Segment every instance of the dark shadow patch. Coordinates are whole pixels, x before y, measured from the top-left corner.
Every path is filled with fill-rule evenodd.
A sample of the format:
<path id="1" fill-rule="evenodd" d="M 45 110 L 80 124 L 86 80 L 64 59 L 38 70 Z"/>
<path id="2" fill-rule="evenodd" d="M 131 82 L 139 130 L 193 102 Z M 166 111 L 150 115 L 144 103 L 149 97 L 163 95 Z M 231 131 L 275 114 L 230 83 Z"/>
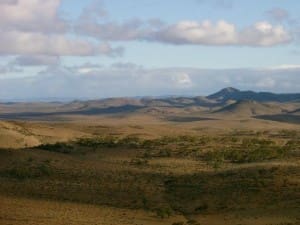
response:
<path id="1" fill-rule="evenodd" d="M 92 108 L 85 110 L 70 111 L 58 112 L 40 113 L 42 112 L 30 112 L 14 113 L 10 113 L 0 114 L 0 119 L 33 119 L 42 117 L 46 117 L 72 115 L 104 115 L 109 114 L 128 113 L 132 113 L 144 107 L 139 106 L 129 105 L 125 105 L 123 106 L 114 107 L 100 108 Z"/>
<path id="2" fill-rule="evenodd" d="M 294 124 L 300 124 L 300 115 L 293 115 L 283 114 L 279 114 L 277 115 L 267 115 L 255 116 L 254 118 L 266 120 L 270 120 L 273 121 L 289 123 Z"/>
<path id="3" fill-rule="evenodd" d="M 168 117 L 167 120 L 173 122 L 190 122 L 203 121 L 214 120 L 218 120 L 213 118 L 199 117 Z"/>

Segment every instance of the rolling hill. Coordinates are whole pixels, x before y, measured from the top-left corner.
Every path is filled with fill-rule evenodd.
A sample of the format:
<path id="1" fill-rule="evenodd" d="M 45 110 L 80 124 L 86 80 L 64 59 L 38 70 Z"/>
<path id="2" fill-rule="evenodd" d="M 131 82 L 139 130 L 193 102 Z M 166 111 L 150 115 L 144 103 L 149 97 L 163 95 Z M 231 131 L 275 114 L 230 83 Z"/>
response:
<path id="1" fill-rule="evenodd" d="M 300 103 L 300 94 L 277 94 L 264 92 L 242 91 L 232 87 L 228 87 L 208 96 L 185 97 L 135 98 L 113 98 L 96 100 L 80 101 L 78 100 L 66 103 L 64 102 L 56 102 L 42 103 L 38 102 L 28 103 L 0 103 L 0 118 L 5 119 L 29 119 L 44 118 L 75 115 L 89 116 L 106 115 L 122 115 L 135 113 L 145 114 L 149 113 L 155 116 L 156 112 L 158 115 L 171 113 L 174 114 L 178 113 L 193 114 L 211 113 L 212 112 L 226 115 L 247 116 L 251 117 L 261 115 L 284 114 L 292 112 L 296 115 L 299 111 Z"/>
<path id="2" fill-rule="evenodd" d="M 285 110 L 280 104 L 272 103 L 261 103 L 256 101 L 248 100 L 241 100 L 234 103 L 224 107 L 219 110 L 215 111 L 215 113 L 220 113 L 239 117 L 241 116 L 245 117 L 250 117 L 260 115 L 264 115 L 277 114 L 285 112 Z"/>

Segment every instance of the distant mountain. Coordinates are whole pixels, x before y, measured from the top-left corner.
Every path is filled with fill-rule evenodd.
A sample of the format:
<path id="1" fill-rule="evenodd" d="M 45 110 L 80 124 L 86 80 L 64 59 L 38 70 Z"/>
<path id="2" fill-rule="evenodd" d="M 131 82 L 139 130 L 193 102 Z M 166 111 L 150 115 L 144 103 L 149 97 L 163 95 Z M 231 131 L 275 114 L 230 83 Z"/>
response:
<path id="1" fill-rule="evenodd" d="M 246 100 L 250 100 L 260 102 L 291 102 L 291 101 L 300 103 L 300 93 L 290 94 L 278 94 L 266 92 L 242 91 L 233 87 L 227 87 L 213 94 L 206 96 L 176 96 L 148 97 L 123 97 L 113 98 L 97 99 L 93 100 L 87 99 L 76 100 L 72 99 L 60 99 L 56 98 L 38 99 L 34 99 L 26 101 L 21 99 L 20 100 L 6 101 L 0 101 L 0 105 L 12 105 L 22 103 L 43 103 L 47 104 L 49 103 L 64 104 L 62 105 L 78 108 L 83 108 L 93 106 L 100 107 L 107 106 L 137 105 L 141 106 L 142 105 L 146 106 L 149 105 L 153 106 L 157 106 L 156 104 L 163 106 L 191 106 L 193 105 L 198 106 L 211 107 L 221 105 L 227 102 L 234 101 Z"/>
<path id="2" fill-rule="evenodd" d="M 222 89 L 218 92 L 208 96 L 186 97 L 181 97 L 175 96 L 160 98 L 151 98 L 147 97 L 141 98 L 112 98 L 93 100 L 79 100 L 67 102 L 40 102 L 0 103 L 0 118 L 6 119 L 29 118 L 43 117 L 65 115 L 91 115 L 114 114 L 147 113 L 163 115 L 180 113 L 191 114 L 212 113 L 225 115 L 246 116 L 250 117 L 264 115 L 288 115 L 299 116 L 300 98 L 300 94 L 277 94 L 265 92 L 242 91 L 232 87 Z"/>
<path id="3" fill-rule="evenodd" d="M 213 99 L 225 101 L 229 99 L 233 99 L 234 96 L 238 95 L 241 91 L 237 89 L 230 87 L 222 89 L 218 92 L 211 95 L 207 96 L 208 99 Z"/>
<path id="4" fill-rule="evenodd" d="M 238 101 L 243 100 L 249 100 L 261 102 L 282 102 L 299 101 L 300 99 L 300 94 L 277 94 L 266 92 L 243 91 L 241 91 L 231 87 L 223 89 L 222 90 L 214 94 L 207 96 L 208 99 L 216 100 L 221 102 L 225 102 L 229 100 L 234 100 Z"/>

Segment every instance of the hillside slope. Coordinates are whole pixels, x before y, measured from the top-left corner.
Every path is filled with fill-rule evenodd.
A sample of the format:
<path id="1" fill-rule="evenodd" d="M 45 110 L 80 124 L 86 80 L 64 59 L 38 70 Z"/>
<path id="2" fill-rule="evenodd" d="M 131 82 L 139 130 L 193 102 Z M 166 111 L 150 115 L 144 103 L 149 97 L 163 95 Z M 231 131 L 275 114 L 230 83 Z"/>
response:
<path id="1" fill-rule="evenodd" d="M 273 103 L 260 103 L 255 101 L 247 100 L 241 100 L 229 105 L 224 107 L 219 110 L 215 111 L 215 113 L 236 116 L 241 117 L 250 117 L 254 116 L 263 115 L 276 114 L 283 113 L 285 110 L 281 105 Z"/>

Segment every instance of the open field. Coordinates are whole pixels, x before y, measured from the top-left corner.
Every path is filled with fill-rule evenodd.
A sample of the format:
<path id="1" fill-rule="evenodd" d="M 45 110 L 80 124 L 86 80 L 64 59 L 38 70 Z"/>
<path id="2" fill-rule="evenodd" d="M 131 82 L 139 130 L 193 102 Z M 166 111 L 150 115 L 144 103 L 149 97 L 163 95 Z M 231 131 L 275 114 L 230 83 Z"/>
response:
<path id="1" fill-rule="evenodd" d="M 103 132 L 95 133 L 97 125 L 89 126 L 78 123 L 66 124 L 64 129 L 74 129 L 77 136 L 71 137 L 69 141 L 58 141 L 57 145 L 51 140 L 37 146 L 17 149 L 0 149 L 0 191 L 2 206 L 0 219 L 2 224 L 41 224 L 65 224 L 66 220 L 73 224 L 87 224 L 91 221 L 95 224 L 171 224 L 178 222 L 196 221 L 201 224 L 245 224 L 299 224 L 300 200 L 300 132 L 294 129 L 286 130 L 275 129 L 265 130 L 256 130 L 218 129 L 205 132 L 194 129 L 189 131 L 188 126 L 200 126 L 194 124 L 185 124 L 178 129 L 178 124 L 164 124 L 159 134 L 159 124 L 141 127 L 137 125 L 123 126 L 121 118 L 119 131 L 115 125 L 102 128 Z M 36 122 L 28 126 L 34 129 L 47 126 Z M 169 137 L 164 129 L 178 131 Z M 52 124 L 53 129 L 61 129 L 62 124 Z"/>

